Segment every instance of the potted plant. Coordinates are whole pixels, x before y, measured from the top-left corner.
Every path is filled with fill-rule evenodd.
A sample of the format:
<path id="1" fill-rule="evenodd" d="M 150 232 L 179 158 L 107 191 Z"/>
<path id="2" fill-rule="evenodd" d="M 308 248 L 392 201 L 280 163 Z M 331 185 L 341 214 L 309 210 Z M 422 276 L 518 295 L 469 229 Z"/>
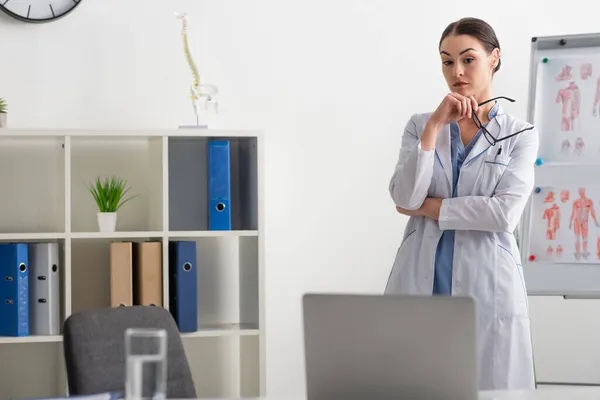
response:
<path id="1" fill-rule="evenodd" d="M 6 127 L 7 123 L 7 106 L 6 102 L 4 98 L 0 98 L 0 128 L 2 128 Z"/>
<path id="2" fill-rule="evenodd" d="M 126 187 L 127 181 L 113 176 L 113 177 L 102 180 L 98 177 L 93 185 L 89 185 L 89 189 L 94 199 L 99 210 L 97 217 L 98 227 L 101 232 L 115 232 L 117 217 L 117 211 L 128 201 L 136 196 L 125 198 L 126 193 L 131 189 Z"/>

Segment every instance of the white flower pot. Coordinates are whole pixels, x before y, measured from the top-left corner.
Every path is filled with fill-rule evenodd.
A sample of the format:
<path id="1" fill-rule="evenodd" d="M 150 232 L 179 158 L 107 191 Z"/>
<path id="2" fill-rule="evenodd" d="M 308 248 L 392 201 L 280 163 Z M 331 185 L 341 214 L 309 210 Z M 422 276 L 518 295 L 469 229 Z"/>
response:
<path id="1" fill-rule="evenodd" d="M 101 232 L 115 232 L 117 217 L 117 212 L 97 212 L 97 220 L 100 233 Z"/>
<path id="2" fill-rule="evenodd" d="M 0 128 L 5 128 L 7 125 L 7 113 L 0 113 Z"/>

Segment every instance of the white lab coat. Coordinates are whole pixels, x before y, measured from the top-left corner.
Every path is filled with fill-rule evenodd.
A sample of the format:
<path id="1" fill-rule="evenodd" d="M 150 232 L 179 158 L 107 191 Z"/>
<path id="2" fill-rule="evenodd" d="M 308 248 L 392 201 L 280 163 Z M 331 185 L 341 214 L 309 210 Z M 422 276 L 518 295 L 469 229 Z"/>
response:
<path id="1" fill-rule="evenodd" d="M 407 124 L 403 135 L 399 159 L 388 189 L 395 204 L 406 209 L 418 209 L 426 197 L 444 198 L 438 221 L 424 217 L 411 217 L 408 222 L 385 290 L 385 294 L 432 294 L 435 257 L 438 242 L 444 230 L 456 230 L 452 283 L 452 296 L 473 296 L 477 302 L 479 370 L 479 390 L 498 389 L 534 389 L 534 372 L 528 303 L 519 250 L 513 233 L 519 221 L 533 188 L 535 162 L 539 145 L 538 131 L 534 128 L 491 146 L 482 134 L 463 163 L 457 186 L 457 197 L 452 198 L 452 171 L 450 147 L 450 125 L 444 126 L 438 136 L 435 150 L 425 151 L 420 148 L 420 137 L 430 114 L 414 114 Z M 486 127 L 495 138 L 507 136 L 530 125 L 509 115 L 499 106 L 496 116 Z M 500 145 L 502 149 L 501 155 L 497 155 Z"/>

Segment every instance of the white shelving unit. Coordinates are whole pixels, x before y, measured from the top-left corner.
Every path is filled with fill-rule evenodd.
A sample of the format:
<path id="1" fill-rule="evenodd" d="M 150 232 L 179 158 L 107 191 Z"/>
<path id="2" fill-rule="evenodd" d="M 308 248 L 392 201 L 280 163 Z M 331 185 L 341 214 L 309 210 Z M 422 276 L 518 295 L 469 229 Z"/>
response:
<path id="1" fill-rule="evenodd" d="M 60 243 L 61 303 L 61 322 L 73 313 L 90 309 L 110 306 L 109 243 L 113 241 L 161 240 L 163 244 L 163 298 L 165 309 L 169 305 L 168 240 L 196 240 L 198 283 L 198 331 L 182 335 L 199 397 L 257 397 L 265 393 L 264 272 L 262 188 L 262 142 L 260 132 L 199 129 L 168 130 L 118 130 L 0 129 L 0 187 L 4 188 L 0 218 L 0 242 L 56 242 Z M 67 395 L 67 387 L 61 335 L 54 336 L 0 337 L 0 399 L 16 399 Z M 210 138 L 230 139 L 231 151 L 232 231 L 208 231 L 206 148 Z M 119 209 L 116 233 L 98 232 L 95 204 L 86 186 L 96 178 L 113 175 L 126 179 L 136 197 Z"/>

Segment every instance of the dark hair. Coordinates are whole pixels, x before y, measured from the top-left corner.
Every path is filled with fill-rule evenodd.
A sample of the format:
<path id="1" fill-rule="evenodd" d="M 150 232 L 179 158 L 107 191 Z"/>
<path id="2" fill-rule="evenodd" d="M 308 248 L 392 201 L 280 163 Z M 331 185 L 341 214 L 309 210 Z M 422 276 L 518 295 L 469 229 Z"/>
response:
<path id="1" fill-rule="evenodd" d="M 439 46 L 441 48 L 442 41 L 449 35 L 460 35 L 462 34 L 472 36 L 480 41 L 489 54 L 496 48 L 500 49 L 500 44 L 493 28 L 486 22 L 480 19 L 469 17 L 450 23 L 445 29 L 440 39 Z M 498 58 L 498 63 L 493 72 L 497 72 L 500 68 L 501 60 Z"/>

